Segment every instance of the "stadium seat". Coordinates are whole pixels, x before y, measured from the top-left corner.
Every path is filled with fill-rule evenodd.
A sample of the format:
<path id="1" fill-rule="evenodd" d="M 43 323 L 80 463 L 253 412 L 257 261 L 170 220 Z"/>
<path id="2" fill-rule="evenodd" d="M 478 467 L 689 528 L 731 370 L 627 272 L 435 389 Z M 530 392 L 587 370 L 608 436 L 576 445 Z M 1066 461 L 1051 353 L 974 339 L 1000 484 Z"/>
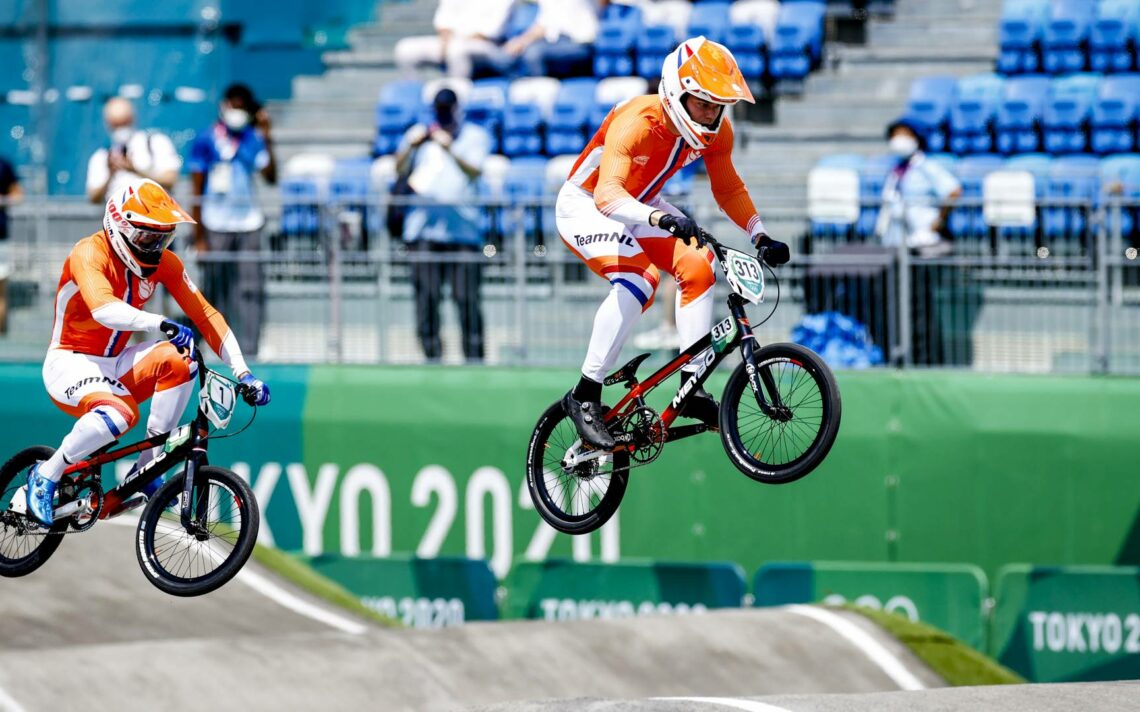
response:
<path id="1" fill-rule="evenodd" d="M 545 151 L 547 155 L 578 154 L 586 144 L 589 117 L 597 82 L 592 78 L 576 78 L 563 81 L 557 98 L 552 108 L 547 125 Z"/>
<path id="2" fill-rule="evenodd" d="M 856 235 L 861 239 L 867 239 L 873 236 L 879 212 L 883 189 L 887 178 L 890 173 L 898 164 L 899 160 L 896 156 L 887 154 L 869 157 L 865 159 L 859 169 L 861 210 L 856 227 Z"/>
<path id="3" fill-rule="evenodd" d="M 774 37 L 780 10 L 780 3 L 775 0 L 739 0 L 731 5 L 729 9 L 729 20 L 732 25 L 746 24 L 759 26 L 763 30 L 765 42 L 769 42 Z"/>
<path id="4" fill-rule="evenodd" d="M 594 55 L 593 64 L 595 76 L 601 78 L 615 76 L 627 76 L 634 73 L 634 50 L 641 25 L 634 21 L 622 18 L 616 18 L 604 21 L 600 24 L 594 45 Z"/>
<path id="5" fill-rule="evenodd" d="M 1136 57 L 1137 47 L 1140 42 L 1140 0 L 1101 0 L 1097 10 L 1097 16 L 1092 25 L 1089 38 L 1090 69 L 1095 72 L 1104 73 L 1130 72 L 1136 69 Z"/>
<path id="6" fill-rule="evenodd" d="M 1130 244 L 1135 245 L 1139 242 L 1136 233 L 1140 223 L 1138 219 L 1140 200 L 1140 154 L 1123 154 L 1104 158 L 1101 162 L 1101 184 L 1108 201 L 1106 213 L 1107 225 L 1110 235 L 1118 233 L 1129 239 Z M 1111 203 L 1118 200 L 1127 201 L 1130 205 L 1118 210 Z M 1120 216 L 1119 225 L 1116 215 Z"/>
<path id="7" fill-rule="evenodd" d="M 289 237 L 317 237 L 321 226 L 320 205 L 323 199 L 323 193 L 319 180 L 311 176 L 296 176 L 283 179 L 280 183 L 280 191 L 282 203 L 281 229 L 283 234 Z"/>
<path id="8" fill-rule="evenodd" d="M 646 79 L 639 77 L 611 77 L 599 81 L 595 92 L 593 108 L 590 113 L 590 133 L 595 132 L 601 125 L 612 108 L 617 104 L 637 96 L 646 94 L 648 90 L 648 83 Z"/>
<path id="9" fill-rule="evenodd" d="M 1045 108 L 1042 122 L 1044 150 L 1052 154 L 1084 153 L 1088 148 L 1088 124 L 1091 117 L 1092 108 L 1101 76 L 1093 74 L 1077 74 L 1066 77 L 1060 77 L 1053 80 Z"/>
<path id="10" fill-rule="evenodd" d="M 851 167 L 817 166 L 809 172 L 807 183 L 807 210 L 813 239 L 835 240 L 848 238 L 860 215 L 860 180 L 858 170 Z"/>
<path id="11" fill-rule="evenodd" d="M 379 212 L 372 207 L 371 176 L 372 160 L 368 158 L 351 158 L 336 161 L 328 186 L 328 198 L 330 205 L 337 208 L 337 215 L 341 220 L 346 213 L 359 216 L 361 231 L 361 242 L 352 246 L 356 249 L 367 249 L 369 245 L 369 236 L 379 229 Z"/>
<path id="12" fill-rule="evenodd" d="M 490 78 L 474 80 L 465 109 L 466 119 L 481 126 L 492 135 L 492 153 L 501 152 L 501 134 L 503 113 L 506 107 L 510 81 L 505 79 Z"/>
<path id="13" fill-rule="evenodd" d="M 1044 71 L 1053 74 L 1080 72 L 1086 68 L 1089 34 L 1096 12 L 1096 3 L 1089 0 L 1054 0 L 1042 38 L 1042 55 Z"/>
<path id="14" fill-rule="evenodd" d="M 904 114 L 925 128 L 927 150 L 931 152 L 942 152 L 946 145 L 946 129 L 950 107 L 958 81 L 953 76 L 929 76 L 917 79 L 912 82 Z"/>
<path id="15" fill-rule="evenodd" d="M 821 3 L 797 3 L 782 3 L 774 37 L 770 43 L 769 60 L 769 73 L 774 80 L 801 80 L 818 64 L 822 56 L 823 22 L 826 7 Z"/>
<path id="16" fill-rule="evenodd" d="M 993 74 L 982 74 L 963 78 L 958 81 L 955 96 L 950 107 L 947 149 L 956 154 L 990 153 L 993 149 L 993 127 L 1004 84 L 1003 77 Z"/>
<path id="17" fill-rule="evenodd" d="M 1051 240 L 1060 239 L 1073 240 L 1083 238 L 1088 226 L 1092 206 L 1098 203 L 1100 188 L 1100 160 L 1092 156 L 1070 156 L 1054 160 L 1046 177 L 1043 198 L 1045 202 L 1041 210 L 1042 233 L 1044 238 Z M 1059 203 L 1079 202 L 1081 205 Z"/>
<path id="18" fill-rule="evenodd" d="M 822 157 L 817 161 L 816 167 L 825 168 L 848 168 L 854 170 L 859 171 L 865 163 L 866 159 L 862 154 L 848 153 L 841 154 L 833 154 Z"/>
<path id="19" fill-rule="evenodd" d="M 706 2 L 705 3 L 695 4 L 689 18 L 688 37 L 704 36 L 706 39 L 724 44 L 730 23 L 729 16 L 730 2 Z"/>
<path id="20" fill-rule="evenodd" d="M 979 203 L 982 198 L 982 189 L 985 176 L 1002 168 L 1004 161 L 1000 156 L 989 154 L 980 154 L 963 157 L 957 163 L 955 173 L 962 187 L 961 206 L 953 208 L 948 218 L 948 227 L 956 239 L 983 239 L 988 233 L 988 227 L 983 220 L 982 209 Z"/>
<path id="21" fill-rule="evenodd" d="M 503 179 L 502 194 L 501 198 L 506 204 L 500 211 L 500 223 L 505 240 L 513 238 L 520 228 L 528 235 L 536 235 L 540 223 L 538 209 L 529 207 L 523 209 L 521 222 L 519 221 L 517 208 L 512 206 L 531 204 L 543 197 L 547 159 L 543 157 L 526 157 L 513 159 Z"/>
<path id="22" fill-rule="evenodd" d="M 1040 149 L 1040 124 L 1051 81 L 1049 77 L 1038 75 L 1012 77 L 1004 83 L 1003 96 L 999 103 L 996 124 L 996 145 L 998 152 L 1009 155 L 1018 153 L 1033 152 Z"/>
<path id="23" fill-rule="evenodd" d="M 539 106 L 531 103 L 509 103 L 504 112 L 502 130 L 503 128 L 502 153 L 508 157 L 533 156 L 541 155 L 543 151 L 543 116 Z"/>
<path id="24" fill-rule="evenodd" d="M 680 38 L 687 37 L 690 16 L 694 5 L 687 0 L 657 0 L 642 4 L 642 15 L 643 23 L 647 26 L 665 25 L 672 28 L 675 37 Z"/>
<path id="25" fill-rule="evenodd" d="M 499 154 L 493 154 L 488 156 L 483 165 L 481 174 L 476 183 L 476 193 L 479 200 L 484 203 L 491 203 L 481 212 L 480 225 L 483 232 L 489 238 L 502 237 L 501 214 L 501 209 L 493 204 L 503 201 L 505 179 L 511 164 L 511 160 Z"/>
<path id="26" fill-rule="evenodd" d="M 744 77 L 749 80 L 758 81 L 764 74 L 766 67 L 766 41 L 763 29 L 759 25 L 751 24 L 731 24 L 727 31 L 726 46 L 733 54 Z"/>
<path id="27" fill-rule="evenodd" d="M 1041 67 L 1039 54 L 1040 44 L 1050 7 L 1050 0 L 1007 0 L 1003 5 L 999 28 L 999 54 L 997 66 L 999 72 L 1007 75 L 1039 72 Z"/>
<path id="28" fill-rule="evenodd" d="M 1052 166 L 1052 159 L 1049 155 L 1038 153 L 1027 153 L 1007 159 L 1000 172 L 1024 172 L 1032 175 L 1034 189 L 1032 203 L 1039 205 L 1044 200 L 1045 192 Z M 1039 222 L 1035 216 L 1033 220 L 1020 225 L 1006 225 L 999 227 L 998 238 L 1015 248 L 1019 246 L 1025 251 L 1029 251 L 1031 242 L 1034 238 Z M 1019 196 L 1014 196 L 1012 208 L 1016 211 L 1020 211 L 1022 202 Z M 990 196 L 985 195 L 985 185 L 983 185 L 983 198 L 988 201 Z M 990 225 L 994 224 L 992 220 L 986 220 Z M 1035 208 L 1035 212 L 1041 212 Z"/>
<path id="29" fill-rule="evenodd" d="M 678 44 L 673 26 L 661 24 L 644 27 L 638 35 L 636 47 L 637 57 L 636 74 L 647 79 L 656 79 L 661 75 L 664 59 Z"/>
<path id="30" fill-rule="evenodd" d="M 423 83 L 417 80 L 398 80 L 385 85 L 381 91 L 376 110 L 376 120 L 377 134 L 373 148 L 373 156 L 389 154 L 396 151 L 405 132 L 418 119 L 422 109 L 422 103 L 408 100 L 409 96 L 419 98 L 423 89 Z"/>
<path id="31" fill-rule="evenodd" d="M 1097 153 L 1105 154 L 1131 152 L 1137 148 L 1136 129 L 1137 122 L 1140 117 L 1140 75 L 1136 74 L 1107 75 L 1100 85 L 1097 97 L 1093 106 L 1090 141 L 1092 150 Z"/>

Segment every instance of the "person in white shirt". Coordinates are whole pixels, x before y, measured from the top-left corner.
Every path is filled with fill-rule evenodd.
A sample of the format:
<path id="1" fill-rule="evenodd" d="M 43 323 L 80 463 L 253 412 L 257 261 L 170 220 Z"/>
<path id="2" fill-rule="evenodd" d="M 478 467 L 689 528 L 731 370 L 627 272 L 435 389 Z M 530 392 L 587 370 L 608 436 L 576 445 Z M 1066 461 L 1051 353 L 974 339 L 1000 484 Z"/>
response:
<path id="1" fill-rule="evenodd" d="M 103 110 L 104 122 L 110 138 L 109 146 L 95 151 L 88 161 L 86 185 L 87 198 L 93 203 L 105 203 L 109 196 L 121 194 L 126 187 L 145 179 L 153 180 L 169 191 L 177 180 L 182 162 L 170 138 L 158 131 L 137 129 L 135 125 L 135 111 L 130 101 L 122 97 L 113 97 L 105 103 Z"/>
<path id="2" fill-rule="evenodd" d="M 441 0 L 433 20 L 436 35 L 405 37 L 396 43 L 394 50 L 396 65 L 407 74 L 424 64 L 444 65 L 448 75 L 455 77 L 471 77 L 476 60 L 486 62 L 501 71 L 512 59 L 504 53 L 500 45 L 515 0 Z"/>
<path id="3" fill-rule="evenodd" d="M 591 58 L 591 46 L 598 32 L 600 12 L 609 4 L 609 0 L 538 0 L 539 9 L 534 23 L 522 34 L 508 41 L 503 47 L 507 54 L 521 59 L 524 73 L 531 76 L 570 76 L 574 74 L 576 65 L 589 62 Z"/>

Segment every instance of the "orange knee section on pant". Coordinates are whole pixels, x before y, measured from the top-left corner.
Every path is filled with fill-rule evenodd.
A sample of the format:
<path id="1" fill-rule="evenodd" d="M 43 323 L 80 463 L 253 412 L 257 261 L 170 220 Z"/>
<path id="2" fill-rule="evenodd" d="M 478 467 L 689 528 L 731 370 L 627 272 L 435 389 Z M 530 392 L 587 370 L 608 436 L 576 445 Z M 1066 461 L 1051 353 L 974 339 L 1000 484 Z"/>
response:
<path id="1" fill-rule="evenodd" d="M 681 305 L 685 306 L 703 295 L 711 289 L 715 282 L 715 274 L 711 265 L 702 251 L 688 250 L 674 262 L 674 275 L 678 281 L 681 297 Z"/>
<path id="2" fill-rule="evenodd" d="M 139 402 L 148 399 L 153 392 L 177 387 L 192 380 L 191 363 L 189 357 L 181 353 L 172 344 L 163 342 L 157 345 L 149 352 L 126 374 L 121 379 L 123 383 Z"/>
<path id="3" fill-rule="evenodd" d="M 72 406 L 53 400 L 57 407 L 72 416 L 78 418 L 90 412 L 95 408 L 101 406 L 112 408 L 121 414 L 126 423 L 129 430 L 138 422 L 139 416 L 138 404 L 131 398 L 125 398 L 104 392 L 90 394 L 82 398 L 77 406 Z"/>

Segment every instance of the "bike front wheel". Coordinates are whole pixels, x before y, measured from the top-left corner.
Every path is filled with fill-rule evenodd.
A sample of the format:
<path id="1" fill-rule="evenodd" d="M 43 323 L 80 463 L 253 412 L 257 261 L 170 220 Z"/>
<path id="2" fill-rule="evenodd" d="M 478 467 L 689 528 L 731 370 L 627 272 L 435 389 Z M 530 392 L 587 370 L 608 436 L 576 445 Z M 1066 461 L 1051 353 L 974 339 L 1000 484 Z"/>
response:
<path id="1" fill-rule="evenodd" d="M 46 528 L 27 518 L 27 477 L 33 467 L 38 463 L 48 459 L 54 452 L 53 448 L 45 446 L 33 446 L 20 451 L 8 460 L 0 469 L 0 577 L 19 577 L 32 573 L 46 562 L 62 542 L 63 535 L 68 526 L 68 519 L 54 522 L 50 528 Z M 60 488 L 60 505 L 65 497 L 64 489 Z"/>
<path id="2" fill-rule="evenodd" d="M 152 584 L 168 594 L 186 597 L 202 595 L 213 591 L 230 581 L 246 563 L 254 548 L 259 527 L 260 515 L 254 495 L 247 484 L 232 471 L 217 467 L 206 466 L 199 468 L 191 495 L 189 526 L 184 526 L 181 517 L 185 472 L 169 479 L 148 502 L 139 521 L 136 551 L 143 573 Z"/>
<path id="3" fill-rule="evenodd" d="M 755 368 L 768 374 L 782 404 L 771 413 L 764 413 L 750 385 L 746 363 L 741 363 L 732 374 L 724 391 L 719 418 L 722 442 L 730 459 L 739 470 L 754 480 L 770 484 L 783 484 L 802 478 L 814 470 L 827 455 L 837 436 L 841 415 L 840 393 L 833 375 L 823 360 L 814 351 L 795 344 L 781 343 L 763 347 L 754 354 Z M 764 398 L 770 405 L 775 394 L 764 392 Z"/>
<path id="4" fill-rule="evenodd" d="M 527 472 L 528 491 L 538 513 L 554 529 L 572 535 L 585 534 L 600 528 L 616 511 L 626 491 L 629 463 L 629 454 L 621 450 L 599 456 L 591 450 L 583 450 L 576 428 L 566 414 L 561 402 L 557 402 L 544 412 L 534 430 L 528 447 Z M 567 466 L 567 457 L 579 457 L 579 462 Z"/>

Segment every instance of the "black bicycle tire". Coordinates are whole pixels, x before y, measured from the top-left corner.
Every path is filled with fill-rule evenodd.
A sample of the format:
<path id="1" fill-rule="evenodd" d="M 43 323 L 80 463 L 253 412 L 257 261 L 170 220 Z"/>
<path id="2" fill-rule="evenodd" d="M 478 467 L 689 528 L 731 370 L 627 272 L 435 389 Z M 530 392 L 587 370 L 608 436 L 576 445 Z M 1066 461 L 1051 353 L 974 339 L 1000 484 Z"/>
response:
<path id="1" fill-rule="evenodd" d="M 534 429 L 528 446 L 526 472 L 528 491 L 536 510 L 542 519 L 555 529 L 566 534 L 579 535 L 590 533 L 604 525 L 616 512 L 627 489 L 629 461 L 628 453 L 619 451 L 614 453 L 614 470 L 611 476 L 610 484 L 598 505 L 585 515 L 571 519 L 559 515 L 548 500 L 550 496 L 546 490 L 542 459 L 547 441 L 558 424 L 567 417 L 561 401 L 551 405 L 541 416 Z"/>
<path id="2" fill-rule="evenodd" d="M 49 559 L 62 542 L 68 523 L 67 518 L 53 523 L 48 534 L 42 537 L 42 542 L 27 555 L 18 559 L 9 559 L 0 554 L 0 576 L 10 578 L 25 576 L 35 571 Z M 4 492 L 14 477 L 36 462 L 48 459 L 55 451 L 53 447 L 39 445 L 26 448 L 18 452 L 0 467 L 0 492 Z"/>
<path id="3" fill-rule="evenodd" d="M 745 393 L 752 397 L 745 363 L 739 364 L 727 383 L 722 397 L 719 422 L 722 442 L 730 460 L 742 473 L 755 480 L 767 484 L 786 484 L 797 480 L 811 473 L 826 458 L 838 435 L 842 412 L 840 393 L 833 374 L 824 361 L 813 351 L 797 344 L 779 343 L 762 347 L 755 355 L 755 361 L 759 364 L 774 358 L 785 358 L 797 360 L 819 386 L 824 407 L 821 426 L 811 444 L 799 457 L 783 465 L 764 463 L 752 455 L 742 444 L 736 420 L 736 404 Z"/>
<path id="4" fill-rule="evenodd" d="M 167 503 L 181 494 L 185 477 L 184 471 L 168 479 L 147 503 L 139 520 L 139 534 L 136 538 L 136 554 L 144 576 L 157 588 L 171 595 L 183 597 L 200 596 L 216 590 L 230 581 L 248 561 L 256 543 L 260 521 L 260 512 L 254 494 L 244 480 L 228 469 L 212 466 L 205 466 L 199 469 L 199 476 L 205 476 L 208 482 L 217 480 L 238 493 L 241 500 L 239 507 L 242 517 L 242 528 L 236 544 L 227 558 L 215 570 L 192 581 L 176 580 L 159 565 L 154 550 L 156 527 Z"/>

